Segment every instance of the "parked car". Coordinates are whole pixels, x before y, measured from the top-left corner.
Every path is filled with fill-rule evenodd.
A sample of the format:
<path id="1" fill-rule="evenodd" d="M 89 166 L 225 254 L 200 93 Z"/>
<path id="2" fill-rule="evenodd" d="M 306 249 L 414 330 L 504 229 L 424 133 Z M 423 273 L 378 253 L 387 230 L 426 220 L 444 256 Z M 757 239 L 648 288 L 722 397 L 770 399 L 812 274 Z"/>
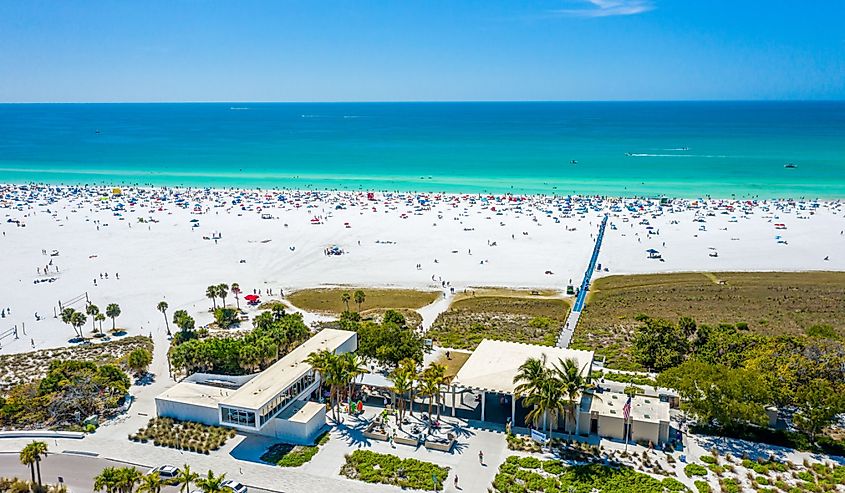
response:
<path id="1" fill-rule="evenodd" d="M 227 487 L 231 489 L 233 493 L 248 493 L 248 488 L 244 485 L 234 480 L 227 480 L 222 483 L 222 487 Z"/>
<path id="2" fill-rule="evenodd" d="M 157 472 L 162 480 L 169 484 L 173 482 L 176 479 L 180 472 L 180 469 L 174 466 L 170 465 L 162 465 L 154 468 L 150 470 L 147 474 L 152 474 Z"/>

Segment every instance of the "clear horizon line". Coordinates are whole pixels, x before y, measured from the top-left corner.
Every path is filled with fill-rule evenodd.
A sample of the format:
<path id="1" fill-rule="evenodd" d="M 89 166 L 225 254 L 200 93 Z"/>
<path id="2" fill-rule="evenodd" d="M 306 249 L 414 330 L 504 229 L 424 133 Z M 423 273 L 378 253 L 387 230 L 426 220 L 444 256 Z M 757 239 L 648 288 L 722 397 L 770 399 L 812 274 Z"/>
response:
<path id="1" fill-rule="evenodd" d="M 822 98 L 792 99 L 703 99 L 679 99 L 574 99 L 570 100 L 560 99 L 504 99 L 452 100 L 448 99 L 416 100 L 251 100 L 191 100 L 177 101 L 157 100 L 83 101 L 0 101 L 3 105 L 26 104 L 425 104 L 429 103 L 446 104 L 471 103 L 646 103 L 669 102 L 845 102 L 845 99 L 826 99 Z"/>

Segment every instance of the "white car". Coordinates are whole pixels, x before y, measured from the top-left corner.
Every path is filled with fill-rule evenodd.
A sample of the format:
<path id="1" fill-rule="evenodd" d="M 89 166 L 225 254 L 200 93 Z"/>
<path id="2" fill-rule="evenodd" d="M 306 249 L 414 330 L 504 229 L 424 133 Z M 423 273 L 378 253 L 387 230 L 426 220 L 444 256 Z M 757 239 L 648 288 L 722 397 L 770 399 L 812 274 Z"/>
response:
<path id="1" fill-rule="evenodd" d="M 233 493 L 248 493 L 248 488 L 244 485 L 234 480 L 227 480 L 222 483 L 222 487 L 227 487 L 231 489 Z"/>
<path id="2" fill-rule="evenodd" d="M 147 474 L 152 474 L 157 472 L 163 480 L 172 480 L 176 478 L 180 472 L 179 468 L 171 465 L 161 465 L 150 470 Z"/>

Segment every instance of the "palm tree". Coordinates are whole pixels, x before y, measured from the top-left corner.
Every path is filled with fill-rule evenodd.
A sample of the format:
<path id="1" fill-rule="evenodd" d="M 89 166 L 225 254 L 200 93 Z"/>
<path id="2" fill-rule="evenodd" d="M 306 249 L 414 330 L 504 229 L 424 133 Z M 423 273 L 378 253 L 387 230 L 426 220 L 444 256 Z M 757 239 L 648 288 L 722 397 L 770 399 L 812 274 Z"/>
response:
<path id="1" fill-rule="evenodd" d="M 231 291 L 235 297 L 236 299 L 236 306 L 238 311 L 240 311 L 239 304 L 239 296 L 241 292 L 241 290 L 238 283 L 232 283 L 231 287 Z"/>
<path id="2" fill-rule="evenodd" d="M 199 475 L 191 470 L 189 465 L 185 464 L 179 473 L 176 479 L 177 483 L 180 485 L 180 493 L 186 493 L 190 491 L 192 485 L 199 477 Z"/>
<path id="3" fill-rule="evenodd" d="M 70 324 L 70 319 L 72 315 L 76 310 L 70 307 L 66 307 L 61 311 L 60 316 L 61 319 L 63 323 Z"/>
<path id="4" fill-rule="evenodd" d="M 364 363 L 358 355 L 354 353 L 344 353 L 341 358 L 345 367 L 344 370 L 344 377 L 348 379 L 347 390 L 347 395 L 351 398 L 354 388 L 355 380 L 360 376 L 370 372 Z"/>
<path id="5" fill-rule="evenodd" d="M 133 467 L 123 467 L 116 470 L 117 481 L 116 482 L 117 490 L 122 493 L 132 493 L 135 487 L 141 479 L 142 475 L 138 470 Z"/>
<path id="6" fill-rule="evenodd" d="M 197 480 L 196 484 L 203 493 L 216 493 L 231 492 L 231 488 L 225 487 L 221 484 L 225 481 L 225 473 L 218 476 L 215 476 L 213 472 L 209 470 L 206 477 Z"/>
<path id="7" fill-rule="evenodd" d="M 424 371 L 419 377 L 420 386 L 419 389 L 419 396 L 427 397 L 429 401 L 428 413 L 431 417 L 434 396 L 439 392 L 439 383 L 436 377 L 432 372 Z"/>
<path id="8" fill-rule="evenodd" d="M 325 377 L 329 364 L 329 360 L 332 356 L 331 352 L 326 349 L 314 352 L 309 354 L 305 361 L 315 371 L 320 374 L 320 382 L 318 388 L 318 395 L 322 397 L 324 383 L 327 384 Z M 330 394 L 330 402 L 332 396 Z"/>
<path id="9" fill-rule="evenodd" d="M 105 467 L 94 479 L 94 491 L 105 491 L 105 493 L 114 493 L 118 488 L 118 484 L 120 479 L 118 469 L 111 467 Z"/>
<path id="10" fill-rule="evenodd" d="M 540 358 L 528 358 L 518 369 L 518 373 L 514 376 L 513 383 L 521 382 L 514 389 L 515 396 L 524 396 L 538 391 L 539 387 L 546 375 L 546 355 L 542 354 Z"/>
<path id="11" fill-rule="evenodd" d="M 398 367 L 390 374 L 390 378 L 393 383 L 393 385 L 390 390 L 397 396 L 399 412 L 399 420 L 400 424 L 404 417 L 405 405 L 404 398 L 406 394 L 410 393 L 413 387 L 413 375 L 408 373 L 404 368 Z"/>
<path id="12" fill-rule="evenodd" d="M 92 332 L 96 333 L 97 332 L 95 324 L 96 322 L 96 317 L 100 312 L 99 307 L 94 304 L 90 302 L 86 308 L 86 314 L 92 317 Z"/>
<path id="13" fill-rule="evenodd" d="M 213 304 L 213 310 L 216 310 L 216 300 L 218 292 L 217 286 L 213 285 L 207 287 L 206 293 L 206 297 L 212 300 Z"/>
<path id="14" fill-rule="evenodd" d="M 33 451 L 30 445 L 26 445 L 21 451 L 19 455 L 19 459 L 22 464 L 30 467 L 31 471 L 31 477 L 32 483 L 35 483 L 35 459 Z"/>
<path id="15" fill-rule="evenodd" d="M 351 300 L 351 296 L 348 292 L 344 292 L 341 297 L 343 303 L 345 304 L 347 313 L 349 310 L 349 301 Z"/>
<path id="16" fill-rule="evenodd" d="M 435 395 L 437 403 L 438 415 L 438 419 L 440 419 L 441 414 L 440 397 L 443 383 L 447 383 L 447 379 L 445 375 L 446 371 L 446 366 L 437 363 L 433 363 L 426 371 L 430 373 L 432 377 L 437 383 L 436 391 Z"/>
<path id="17" fill-rule="evenodd" d="M 74 328 L 79 337 L 82 338 L 83 334 L 81 327 L 83 327 L 87 319 L 86 315 L 80 312 L 74 311 L 71 318 L 70 323 Z"/>
<path id="18" fill-rule="evenodd" d="M 536 393 L 533 393 L 524 398 L 525 403 L 534 407 L 526 416 L 526 418 L 532 420 L 536 426 L 539 422 L 541 416 L 543 423 L 543 431 L 546 432 L 547 417 L 552 417 L 553 422 L 561 412 L 565 412 L 566 406 L 566 399 L 563 393 L 559 380 L 550 372 L 548 372 L 545 379 L 541 383 Z M 549 422 L 549 431 L 552 425 Z"/>
<path id="19" fill-rule="evenodd" d="M 97 313 L 94 318 L 98 323 L 99 325 L 99 332 L 102 333 L 102 322 L 106 320 L 106 316 L 102 313 Z"/>
<path id="20" fill-rule="evenodd" d="M 116 331 L 116 323 L 115 319 L 121 314 L 121 310 L 118 304 L 112 303 L 107 305 L 106 310 L 106 315 L 111 318 L 113 322 L 113 326 L 112 331 Z"/>
<path id="21" fill-rule="evenodd" d="M 561 385 L 563 394 L 566 400 L 565 407 L 567 414 L 564 421 L 567 433 L 570 433 L 568 418 L 574 416 L 575 410 L 576 400 L 585 388 L 585 381 L 581 371 L 575 359 L 569 358 L 565 360 L 559 360 L 559 366 L 555 366 L 554 371 Z"/>
<path id="22" fill-rule="evenodd" d="M 222 284 L 217 285 L 218 296 L 222 299 L 222 307 L 225 308 L 225 304 L 226 298 L 227 295 L 229 290 L 229 286 L 224 283 L 220 283 Z"/>
<path id="23" fill-rule="evenodd" d="M 140 479 L 140 485 L 138 489 L 138 493 L 160 493 L 162 487 L 166 485 L 165 481 L 160 476 L 159 472 L 153 472 L 153 473 L 145 475 Z"/>
<path id="24" fill-rule="evenodd" d="M 62 322 L 72 326 L 77 334 L 77 336 L 82 337 L 82 334 L 76 331 L 76 327 L 73 322 L 73 316 L 77 313 L 75 309 L 68 307 L 63 309 L 60 315 Z"/>
<path id="25" fill-rule="evenodd" d="M 361 306 L 364 302 L 366 298 L 366 297 L 365 293 L 361 290 L 356 290 L 353 295 L 355 303 L 357 304 L 359 313 L 361 310 Z"/>
<path id="26" fill-rule="evenodd" d="M 157 310 L 161 312 L 163 315 L 165 320 L 166 326 L 167 336 L 171 335 L 171 333 L 169 327 L 168 316 L 167 318 L 166 312 L 169 306 L 167 302 L 165 301 L 160 301 L 157 305 Z"/>
<path id="27" fill-rule="evenodd" d="M 404 358 L 399 363 L 397 369 L 404 371 L 410 380 L 410 393 L 408 401 L 410 415 L 413 416 L 414 392 L 414 381 L 416 380 L 417 368 L 417 362 L 410 358 Z"/>

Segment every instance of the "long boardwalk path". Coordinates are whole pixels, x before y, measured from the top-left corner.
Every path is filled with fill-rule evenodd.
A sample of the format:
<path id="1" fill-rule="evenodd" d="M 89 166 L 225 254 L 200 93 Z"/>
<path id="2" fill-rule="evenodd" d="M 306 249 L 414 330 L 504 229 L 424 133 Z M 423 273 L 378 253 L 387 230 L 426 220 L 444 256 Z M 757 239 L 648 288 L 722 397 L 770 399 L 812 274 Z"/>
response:
<path id="1" fill-rule="evenodd" d="M 608 215 L 605 215 L 600 225 L 593 252 L 573 307 L 561 332 L 558 339 L 557 346 L 563 348 L 568 348 L 582 311 L 590 284 L 592 275 L 596 268 L 598 258 L 606 226 L 608 219 Z"/>

